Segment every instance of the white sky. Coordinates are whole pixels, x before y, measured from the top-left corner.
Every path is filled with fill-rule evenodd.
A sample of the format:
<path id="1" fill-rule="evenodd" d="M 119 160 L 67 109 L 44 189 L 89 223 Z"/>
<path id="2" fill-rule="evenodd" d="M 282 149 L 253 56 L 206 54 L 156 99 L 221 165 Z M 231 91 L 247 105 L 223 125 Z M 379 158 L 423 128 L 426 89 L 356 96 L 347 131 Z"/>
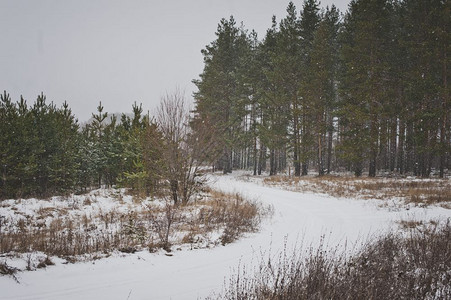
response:
<path id="1" fill-rule="evenodd" d="M 185 89 L 188 100 L 196 88 L 190 80 L 197 79 L 203 68 L 201 49 L 214 40 L 219 19 L 233 15 L 237 23 L 244 22 L 245 28 L 257 30 L 260 40 L 271 25 L 271 15 L 276 15 L 278 21 L 285 16 L 285 10 L 289 1 L 273 0 L 135 0 L 124 1 L 102 0 L 77 0 L 71 1 L 49 0 L 0 0 L 0 92 L 7 91 L 16 102 L 22 94 L 30 105 L 41 91 L 59 107 L 66 99 L 79 121 L 87 121 L 101 100 L 107 112 L 130 112 L 133 101 L 142 102 L 144 109 L 153 112 L 162 95 L 178 88 Z M 350 0 L 322 0 L 322 6 L 335 4 L 343 13 Z M 294 1 L 296 8 L 301 9 L 303 1 Z"/>

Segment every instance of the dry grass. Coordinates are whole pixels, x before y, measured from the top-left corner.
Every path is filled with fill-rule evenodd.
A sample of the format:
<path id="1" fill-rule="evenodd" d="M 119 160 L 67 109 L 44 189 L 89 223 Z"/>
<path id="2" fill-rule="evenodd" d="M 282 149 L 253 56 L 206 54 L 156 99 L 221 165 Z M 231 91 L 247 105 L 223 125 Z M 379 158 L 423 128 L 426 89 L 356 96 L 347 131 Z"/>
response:
<path id="1" fill-rule="evenodd" d="M 89 217 L 85 216 L 78 218 L 73 217 L 59 218 L 54 219 L 48 226 L 42 226 L 42 224 L 30 219 L 21 219 L 16 222 L 4 224 L 9 229 L 1 235 L 0 245 L 0 253 L 6 253 L 10 252 L 23 253 L 37 251 L 45 253 L 52 256 L 66 257 L 106 251 L 119 248 L 134 243 L 133 238 L 119 230 L 114 230 L 115 227 L 121 229 L 124 225 L 124 216 L 113 212 L 105 215 L 101 214 L 96 217 Z M 103 220 L 103 224 L 96 221 Z"/>
<path id="2" fill-rule="evenodd" d="M 264 178 L 264 184 L 279 186 L 292 190 L 324 193 L 338 197 L 349 197 L 356 198 L 389 200 L 396 199 L 400 199 L 407 203 L 413 203 L 419 205 L 442 204 L 445 208 L 451 201 L 451 180 L 441 179 L 412 179 L 378 178 L 359 178 L 347 176 L 300 177 L 278 176 Z"/>
<path id="3" fill-rule="evenodd" d="M 243 232 L 252 232 L 257 230 L 263 216 L 271 214 L 271 208 L 264 209 L 261 205 L 254 201 L 246 200 L 239 194 L 229 194 L 218 191 L 210 191 L 211 196 L 211 200 L 205 203 L 199 203 L 204 206 L 200 210 L 198 215 L 200 223 L 213 229 L 219 227 L 217 225 L 224 226 L 224 230 L 220 238 L 222 245 L 230 243 L 237 239 Z"/>
<path id="4" fill-rule="evenodd" d="M 34 216 L 22 215 L 16 219 L 0 217 L 0 254 L 40 252 L 48 256 L 56 256 L 64 258 L 70 262 L 80 259 L 93 259 L 103 255 L 107 255 L 114 250 L 130 253 L 146 248 L 153 252 L 161 248 L 171 252 L 171 245 L 189 244 L 190 248 L 201 248 L 219 244 L 226 244 L 234 241 L 246 232 L 252 232 L 257 230 L 263 216 L 269 212 L 260 205 L 235 194 L 231 195 L 215 191 L 209 191 L 203 195 L 202 199 L 185 206 L 174 206 L 170 201 L 164 202 L 150 202 L 144 209 L 140 202 L 126 210 L 113 209 L 108 211 L 97 210 L 96 212 L 84 213 L 84 207 L 74 206 L 75 213 L 66 209 L 58 209 L 50 207 L 38 209 Z M 84 200 L 83 203 L 89 206 L 96 200 L 94 199 Z M 42 266 L 50 265 L 50 261 L 42 261 Z"/>
<path id="5" fill-rule="evenodd" d="M 451 226 L 449 222 L 441 227 L 436 226 L 426 231 L 411 231 L 409 236 L 389 234 L 367 244 L 355 255 L 351 256 L 335 250 L 329 250 L 322 246 L 317 249 L 311 249 L 300 255 L 298 251 L 290 255 L 282 254 L 278 261 L 262 260 L 255 275 L 247 274 L 243 271 L 231 278 L 222 294 L 210 297 L 209 299 L 232 299 L 236 300 L 263 299 L 379 299 L 450 299 L 451 295 Z"/>
<path id="6" fill-rule="evenodd" d="M 397 222 L 401 227 L 403 229 L 414 229 L 419 227 L 423 225 L 424 225 L 424 223 L 423 221 L 411 220 L 401 220 Z"/>

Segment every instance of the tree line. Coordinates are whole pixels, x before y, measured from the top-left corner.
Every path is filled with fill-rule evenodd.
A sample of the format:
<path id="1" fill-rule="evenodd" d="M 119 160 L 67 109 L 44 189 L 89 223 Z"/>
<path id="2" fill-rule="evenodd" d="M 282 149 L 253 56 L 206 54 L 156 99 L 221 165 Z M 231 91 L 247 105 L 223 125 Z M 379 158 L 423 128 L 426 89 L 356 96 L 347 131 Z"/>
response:
<path id="1" fill-rule="evenodd" d="M 34 196 L 45 197 L 76 192 L 82 193 L 94 188 L 113 186 L 127 187 L 143 195 L 168 197 L 175 204 L 188 202 L 203 181 L 198 168 L 203 162 L 208 145 L 202 138 L 191 132 L 188 121 L 189 110 L 184 101 L 183 93 L 177 91 L 162 98 L 156 117 L 143 114 L 142 106 L 135 103 L 132 107 L 132 114 L 109 115 L 100 102 L 90 121 L 81 127 L 66 102 L 60 107 L 46 101 L 46 95 L 40 94 L 31 106 L 22 98 L 14 103 L 6 90 L 0 97 L 0 199 Z"/>
<path id="2" fill-rule="evenodd" d="M 373 177 L 380 173 L 405 174 L 427 177 L 434 173 L 443 178 L 451 163 L 451 106 L 447 81 L 450 49 L 450 2 L 439 0 L 352 0 L 344 16 L 334 6 L 321 9 L 317 0 L 305 0 L 299 12 L 291 1 L 287 8 L 287 15 L 278 22 L 275 16 L 263 39 L 259 40 L 256 32 L 246 30 L 243 25 L 237 25 L 233 17 L 221 20 L 216 31 L 216 39 L 203 49 L 204 70 L 194 82 L 198 89 L 194 96 L 196 102 L 193 129 L 200 124 L 210 124 L 216 139 L 214 152 L 219 156 L 214 166 L 228 174 L 233 169 L 252 169 L 255 175 L 267 171 L 272 175 L 287 169 L 296 176 L 304 175 L 313 170 L 321 175 L 335 171 L 353 171 L 357 177 L 366 172 Z"/>
<path id="3" fill-rule="evenodd" d="M 82 192 L 100 186 L 124 186 L 146 195 L 166 195 L 175 203 L 187 203 L 203 182 L 202 167 L 210 163 L 227 174 L 234 169 L 252 169 L 255 175 L 267 171 L 271 176 L 287 169 L 296 176 L 306 175 L 311 170 L 321 175 L 336 171 L 353 171 L 358 177 L 367 171 L 370 177 L 381 173 L 406 174 L 427 177 L 434 173 L 443 178 L 451 164 L 451 106 L 447 81 L 450 44 L 450 2 L 439 0 L 355 0 L 350 2 L 348 11 L 342 16 L 334 6 L 321 10 L 317 0 L 306 0 L 299 12 L 291 1 L 285 17 L 278 22 L 275 18 L 261 41 L 255 31 L 248 31 L 231 17 L 220 21 L 216 34 L 217 38 L 203 50 L 204 70 L 194 82 L 198 89 L 195 93 L 195 108 L 191 113 L 179 91 L 164 96 L 155 117 L 143 113 L 142 106 L 134 103 L 131 115 L 108 115 L 100 102 L 90 122 L 82 126 L 77 121 L 66 102 L 60 108 L 48 102 L 42 93 L 31 106 L 22 97 L 15 103 L 6 91 L 0 95 L 0 199 Z"/>

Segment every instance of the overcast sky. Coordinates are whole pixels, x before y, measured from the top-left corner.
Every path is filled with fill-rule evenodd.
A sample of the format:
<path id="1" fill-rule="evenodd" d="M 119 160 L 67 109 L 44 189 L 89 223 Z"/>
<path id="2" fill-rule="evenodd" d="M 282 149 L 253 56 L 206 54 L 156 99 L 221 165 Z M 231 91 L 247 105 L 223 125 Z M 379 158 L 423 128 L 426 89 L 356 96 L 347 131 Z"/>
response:
<path id="1" fill-rule="evenodd" d="M 51 0 L 0 0 L 0 90 L 6 90 L 16 102 L 22 94 L 30 105 L 41 91 L 59 107 L 66 99 L 79 121 L 87 121 L 101 100 L 107 112 L 131 112 L 132 102 L 143 103 L 144 110 L 153 112 L 162 95 L 178 88 L 184 89 L 189 101 L 195 88 L 191 80 L 197 78 L 203 68 L 201 49 L 214 40 L 219 19 L 233 15 L 238 23 L 242 21 L 247 29 L 255 29 L 261 39 L 271 24 L 271 15 L 276 15 L 278 21 L 285 16 L 285 10 L 289 1 L 273 0 L 141 0 L 116 1 L 110 0 L 75 0 L 71 1 Z M 321 6 L 335 4 L 343 13 L 350 0 L 323 0 Z M 303 1 L 293 1 L 298 9 L 302 7 Z"/>

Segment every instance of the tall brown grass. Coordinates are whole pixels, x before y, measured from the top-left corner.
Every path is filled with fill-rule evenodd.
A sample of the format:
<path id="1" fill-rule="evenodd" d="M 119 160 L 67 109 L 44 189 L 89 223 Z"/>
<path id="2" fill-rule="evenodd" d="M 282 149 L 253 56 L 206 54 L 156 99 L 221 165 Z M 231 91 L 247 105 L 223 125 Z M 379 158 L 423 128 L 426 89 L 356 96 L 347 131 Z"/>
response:
<path id="1" fill-rule="evenodd" d="M 26 253 L 38 251 L 50 256 L 62 257 L 72 261 L 78 256 L 93 254 L 94 259 L 100 253 L 106 255 L 115 249 L 124 252 L 134 252 L 141 249 L 157 250 L 161 248 L 170 251 L 172 245 L 185 243 L 192 244 L 200 244 L 208 238 L 209 233 L 216 231 L 221 233 L 220 239 L 210 242 L 224 245 L 233 241 L 240 237 L 243 233 L 256 231 L 262 219 L 267 212 L 261 205 L 256 202 L 248 200 L 237 194 L 228 194 L 216 191 L 210 190 L 203 199 L 186 205 L 173 205 L 171 201 L 167 201 L 164 205 L 150 205 L 144 209 L 139 209 L 122 212 L 116 209 L 104 212 L 100 210 L 96 213 L 88 215 L 82 212 L 69 214 L 67 210 L 60 209 L 56 215 L 54 208 L 44 208 L 38 210 L 36 216 L 11 219 L 1 217 L 0 222 L 0 253 Z M 44 222 L 47 217 L 52 217 L 50 222 Z"/>
<path id="2" fill-rule="evenodd" d="M 442 226 L 433 228 L 423 232 L 412 231 L 408 237 L 390 233 L 367 244 L 356 254 L 352 256 L 336 250 L 330 250 L 322 246 L 316 249 L 312 249 L 301 255 L 296 252 L 292 255 L 281 255 L 278 261 L 263 260 L 255 274 L 247 274 L 243 271 L 233 276 L 225 286 L 221 294 L 212 296 L 207 299 L 233 299 L 237 300 L 262 299 L 270 300 L 275 299 L 422 299 L 451 299 L 451 226 L 449 222 Z"/>
<path id="3" fill-rule="evenodd" d="M 443 203 L 445 204 L 451 202 L 451 180 L 441 179 L 418 179 L 412 180 L 408 179 L 388 178 L 359 178 L 347 176 L 297 177 L 281 176 L 273 176 L 264 178 L 264 184 L 300 191 L 309 192 L 318 192 L 340 197 L 348 197 L 370 199 L 368 198 L 387 200 L 398 198 L 402 200 L 406 203 L 413 203 L 426 206 L 432 204 Z"/>

